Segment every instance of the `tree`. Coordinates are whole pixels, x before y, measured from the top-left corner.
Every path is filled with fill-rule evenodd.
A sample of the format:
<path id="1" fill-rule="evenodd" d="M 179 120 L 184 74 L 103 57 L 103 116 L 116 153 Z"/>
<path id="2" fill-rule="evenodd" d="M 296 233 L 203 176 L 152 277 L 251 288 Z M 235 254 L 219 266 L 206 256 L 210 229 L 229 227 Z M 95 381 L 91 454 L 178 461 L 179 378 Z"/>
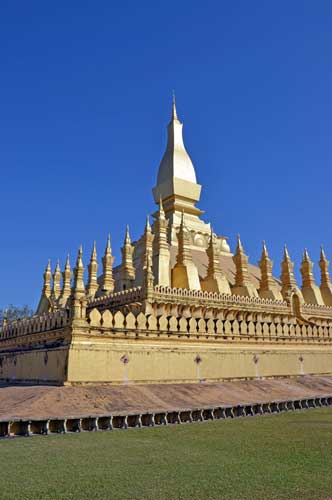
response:
<path id="1" fill-rule="evenodd" d="M 18 319 L 27 318 L 31 317 L 34 313 L 34 311 L 27 305 L 26 304 L 20 307 L 11 304 L 7 306 L 9 307 L 4 308 L 0 308 L 0 325 L 1 325 L 5 317 L 9 321 L 17 320 Z"/>

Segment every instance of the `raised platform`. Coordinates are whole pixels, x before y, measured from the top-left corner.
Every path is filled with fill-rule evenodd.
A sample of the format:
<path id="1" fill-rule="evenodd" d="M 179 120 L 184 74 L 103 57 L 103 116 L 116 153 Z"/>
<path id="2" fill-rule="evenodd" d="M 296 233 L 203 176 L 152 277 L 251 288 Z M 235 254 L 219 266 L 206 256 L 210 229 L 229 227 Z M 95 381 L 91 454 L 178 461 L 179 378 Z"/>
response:
<path id="1" fill-rule="evenodd" d="M 261 404 L 276 401 L 290 401 L 313 398 L 326 397 L 332 397 L 332 376 L 300 376 L 302 377 L 261 380 L 226 381 L 222 383 L 212 384 L 167 384 L 131 385 L 113 386 L 107 385 L 63 387 L 49 386 L 0 386 L 0 420 L 37 419 L 63 418 L 89 416 L 137 414 L 187 410 L 195 410 L 199 408 L 212 408 L 220 406 L 228 406 Z"/>

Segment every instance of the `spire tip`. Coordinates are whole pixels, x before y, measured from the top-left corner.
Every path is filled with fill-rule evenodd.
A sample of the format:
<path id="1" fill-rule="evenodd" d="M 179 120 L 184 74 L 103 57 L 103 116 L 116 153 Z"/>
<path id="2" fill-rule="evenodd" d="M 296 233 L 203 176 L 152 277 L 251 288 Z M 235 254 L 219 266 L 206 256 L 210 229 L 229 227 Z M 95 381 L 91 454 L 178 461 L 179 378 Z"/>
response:
<path id="1" fill-rule="evenodd" d="M 67 268 L 70 268 L 70 258 L 68 253 L 67 255 L 65 267 L 65 268 L 69 269 Z"/>
<path id="2" fill-rule="evenodd" d="M 149 215 L 146 216 L 146 221 L 145 225 L 144 234 L 151 233 L 151 227 L 150 222 Z"/>
<path id="3" fill-rule="evenodd" d="M 242 243 L 240 238 L 240 234 L 238 232 L 237 239 L 237 251 L 238 251 L 242 252 L 243 250 L 243 248 Z"/>
<path id="4" fill-rule="evenodd" d="M 178 120 L 177 112 L 176 107 L 176 102 L 175 93 L 173 89 L 172 98 L 172 120 Z"/>
<path id="5" fill-rule="evenodd" d="M 131 242 L 129 230 L 129 225 L 127 224 L 126 226 L 125 239 L 124 243 L 126 244 L 130 244 Z"/>
<path id="6" fill-rule="evenodd" d="M 267 241 L 263 240 L 262 247 L 262 258 L 268 258 L 268 253 L 267 249 L 266 242 Z"/>

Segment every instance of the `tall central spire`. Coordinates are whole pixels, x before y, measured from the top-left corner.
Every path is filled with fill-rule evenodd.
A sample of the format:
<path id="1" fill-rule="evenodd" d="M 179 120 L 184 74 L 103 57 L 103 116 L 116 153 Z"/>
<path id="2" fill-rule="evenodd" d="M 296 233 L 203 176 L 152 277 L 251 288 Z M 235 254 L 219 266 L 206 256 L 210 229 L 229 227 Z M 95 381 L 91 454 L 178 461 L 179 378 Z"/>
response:
<path id="1" fill-rule="evenodd" d="M 177 246 L 178 242 L 177 234 L 181 224 L 182 214 L 187 228 L 191 235 L 192 244 L 200 250 L 204 250 L 207 248 L 211 231 L 210 224 L 204 222 L 200 217 L 204 213 L 195 204 L 200 201 L 201 185 L 197 183 L 195 169 L 191 159 L 184 145 L 182 133 L 183 125 L 179 119 L 176 106 L 175 96 L 173 94 L 171 113 L 171 119 L 168 125 L 168 138 L 166 150 L 163 156 L 158 170 L 157 183 L 153 191 L 155 203 L 159 205 L 161 199 L 164 210 L 166 219 L 168 223 L 167 234 L 169 243 Z M 222 252 L 229 253 L 230 250 L 225 238 L 220 238 L 218 244 Z M 152 215 L 157 219 L 158 217 L 158 211 Z"/>
<path id="2" fill-rule="evenodd" d="M 161 197 L 162 199 L 166 213 L 170 211 L 176 209 L 197 215 L 203 213 L 193 205 L 200 199 L 201 186 L 197 183 L 195 170 L 191 159 L 184 145 L 182 132 L 183 126 L 178 117 L 176 106 L 175 96 L 173 94 L 172 104 L 171 119 L 168 125 L 168 137 L 167 146 L 159 167 L 157 179 L 157 186 L 153 189 L 155 201 L 158 205 Z"/>
<path id="3" fill-rule="evenodd" d="M 183 124 L 179 121 L 176 108 L 175 96 L 173 95 L 171 120 L 168 126 L 168 138 L 167 147 L 159 167 L 157 182 L 157 185 L 161 185 L 165 182 L 175 178 L 196 184 L 196 175 L 194 167 L 190 157 L 185 148 L 182 134 Z"/>
<path id="4" fill-rule="evenodd" d="M 182 132 L 183 126 L 178 117 L 175 98 L 173 94 L 171 114 L 171 119 L 168 125 L 168 137 L 166 150 L 163 156 L 159 167 L 156 186 L 153 190 L 154 197 L 156 204 L 159 204 L 161 199 L 165 211 L 165 215 L 169 222 L 169 233 L 172 233 L 172 238 L 177 243 L 176 233 L 173 227 L 174 225 L 177 229 L 180 225 L 182 212 L 184 212 L 187 224 L 189 229 L 193 229 L 187 217 L 188 215 L 196 227 L 199 224 L 201 232 L 210 234 L 210 227 L 198 219 L 203 212 L 194 205 L 200 200 L 201 186 L 197 183 L 195 170 L 191 159 L 184 145 Z"/>

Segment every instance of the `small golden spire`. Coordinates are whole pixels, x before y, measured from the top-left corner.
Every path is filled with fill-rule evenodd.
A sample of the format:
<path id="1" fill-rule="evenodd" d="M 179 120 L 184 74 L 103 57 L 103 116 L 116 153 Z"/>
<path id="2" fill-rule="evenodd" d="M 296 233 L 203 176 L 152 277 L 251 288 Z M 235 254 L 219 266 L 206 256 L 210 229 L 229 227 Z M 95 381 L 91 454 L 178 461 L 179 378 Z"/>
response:
<path id="1" fill-rule="evenodd" d="M 313 275 L 312 271 L 313 265 L 312 261 L 310 259 L 307 249 L 304 249 L 303 257 L 301 266 L 300 270 L 302 275 L 302 288 L 309 287 L 310 287 L 314 284 L 315 284 Z"/>
<path id="2" fill-rule="evenodd" d="M 52 276 L 50 259 L 49 258 L 43 277 L 44 277 L 43 294 L 45 296 L 48 298 L 50 297 L 51 293 L 51 282 Z"/>
<path id="3" fill-rule="evenodd" d="M 74 270 L 74 278 L 73 289 L 74 297 L 77 297 L 85 295 L 84 274 L 84 267 L 82 259 L 83 250 L 81 245 L 79 248 L 78 254 L 76 262 L 76 266 Z"/>
<path id="4" fill-rule="evenodd" d="M 176 262 L 180 265 L 186 264 L 188 262 L 192 262 L 192 257 L 191 252 L 189 248 L 190 244 L 190 240 L 189 235 L 185 227 L 184 220 L 184 212 L 182 209 L 181 220 L 177 237 L 178 235 L 178 252 Z"/>
<path id="5" fill-rule="evenodd" d="M 261 259 L 258 264 L 261 272 L 260 287 L 258 291 L 261 298 L 267 299 L 278 300 L 284 300 L 275 281 L 272 274 L 273 265 L 273 261 L 269 257 L 269 256 L 265 241 L 263 241 Z"/>
<path id="6" fill-rule="evenodd" d="M 320 258 L 319 265 L 321 273 L 321 279 L 320 288 L 323 300 L 326 306 L 332 306 L 332 288 L 330 276 L 329 271 L 329 262 L 326 257 L 323 247 L 321 245 L 320 252 Z"/>
<path id="7" fill-rule="evenodd" d="M 69 254 L 67 254 L 67 256 L 65 266 L 65 270 L 69 270 L 69 272 L 71 268 L 70 267 L 70 261 Z"/>
<path id="8" fill-rule="evenodd" d="M 273 263 L 269 257 L 265 241 L 263 241 L 261 259 L 258 264 L 261 272 L 260 287 L 259 292 L 265 292 L 270 291 L 271 287 L 275 284 L 272 275 L 272 269 Z"/>
<path id="9" fill-rule="evenodd" d="M 58 259 L 53 275 L 53 282 L 52 295 L 53 299 L 57 300 L 59 298 L 61 291 L 61 273 L 59 260 Z"/>
<path id="10" fill-rule="evenodd" d="M 185 228 L 184 217 L 184 212 L 182 209 L 181 221 L 177 235 L 178 243 L 178 251 L 176 259 L 176 263 L 171 272 L 171 282 L 173 287 L 178 288 L 185 288 L 193 290 L 201 290 L 201 285 L 198 270 L 193 260 L 190 248 L 191 243 L 189 231 Z"/>
<path id="11" fill-rule="evenodd" d="M 94 241 L 91 255 L 91 260 L 94 260 L 94 262 L 97 258 L 96 245 L 96 241 Z"/>
<path id="12" fill-rule="evenodd" d="M 86 315 L 86 291 L 84 281 L 84 267 L 82 258 L 83 250 L 82 251 L 82 244 L 79 249 L 75 267 L 74 272 L 74 279 L 72 292 L 71 303 L 71 316 L 74 321 L 85 321 Z"/>
<path id="13" fill-rule="evenodd" d="M 286 244 L 284 244 L 284 260 L 286 260 L 290 261 L 290 258 L 288 250 Z"/>
<path id="14" fill-rule="evenodd" d="M 112 265 L 113 267 L 114 258 L 112 254 L 110 239 L 110 233 L 108 236 L 107 243 L 104 256 L 102 259 L 103 266 L 102 285 L 102 293 L 106 294 L 114 291 L 114 287 L 113 270 Z"/>
<path id="15" fill-rule="evenodd" d="M 60 297 L 60 303 L 61 305 L 65 305 L 71 293 L 71 280 L 72 274 L 70 264 L 69 254 L 68 253 L 67 257 L 64 270 L 62 274 L 63 280 L 63 285 Z"/>
<path id="16" fill-rule="evenodd" d="M 88 280 L 87 291 L 89 298 L 93 299 L 95 296 L 98 289 L 97 275 L 98 269 L 97 256 L 96 245 L 96 241 L 94 241 L 89 265 L 88 264 L 88 269 L 89 275 Z"/>
<path id="17" fill-rule="evenodd" d="M 320 250 L 320 258 L 319 265 L 321 272 L 321 288 L 326 288 L 324 287 L 330 288 L 331 286 L 331 282 L 329 272 L 329 262 L 326 257 L 323 247 L 321 245 Z"/>
<path id="18" fill-rule="evenodd" d="M 166 286 L 170 286 L 170 254 L 168 240 L 168 221 L 166 218 L 161 196 L 160 195 L 158 213 L 155 221 L 153 224 L 153 249 L 152 253 L 153 259 L 153 269 L 155 284 Z"/>
<path id="19" fill-rule="evenodd" d="M 117 280 L 117 286 L 120 290 L 132 288 L 135 277 L 135 269 L 133 263 L 133 249 L 129 232 L 129 227 L 127 224 L 125 234 L 124 243 L 121 249 L 122 257 L 122 261 L 119 270 Z"/>
<path id="20" fill-rule="evenodd" d="M 266 259 L 270 258 L 269 257 L 267 249 L 265 240 L 263 240 L 262 249 L 262 253 L 261 260 Z"/>
<path id="21" fill-rule="evenodd" d="M 211 226 L 210 236 L 207 251 L 206 251 L 208 258 L 208 268 L 207 277 L 214 277 L 214 275 L 219 273 L 221 272 L 220 265 L 219 257 L 219 253 L 217 250 L 215 243 L 213 231 L 212 227 Z"/>
<path id="22" fill-rule="evenodd" d="M 323 246 L 321 244 L 320 249 L 320 259 L 323 261 L 327 261 L 327 260 L 324 250 Z"/>
<path id="23" fill-rule="evenodd" d="M 246 296 L 253 297 L 258 297 L 258 293 L 254 285 L 251 281 L 249 273 L 248 262 L 248 256 L 245 254 L 240 237 L 238 234 L 237 240 L 237 244 L 236 251 L 232 259 L 235 265 L 235 276 L 234 285 L 232 289 L 232 293 L 236 295 Z"/>
<path id="24" fill-rule="evenodd" d="M 311 262 L 311 261 L 309 257 L 307 249 L 305 247 L 303 255 L 303 261 L 306 262 Z"/>
<path id="25" fill-rule="evenodd" d="M 149 215 L 147 215 L 146 219 L 145 232 L 144 230 L 145 234 L 147 233 L 151 233 L 151 227 L 149 217 Z"/>
<path id="26" fill-rule="evenodd" d="M 307 249 L 305 249 L 303 255 L 302 263 L 300 269 L 302 277 L 302 294 L 305 302 L 310 304 L 325 305 L 322 297 L 321 291 L 317 285 L 316 286 L 315 279 L 313 273 L 313 263 L 310 259 Z"/>
<path id="27" fill-rule="evenodd" d="M 220 250 L 217 243 L 215 235 L 211 226 L 209 242 L 206 252 L 208 259 L 208 264 L 207 275 L 201 282 L 202 289 L 211 292 L 231 294 L 230 286 L 227 279 L 222 270 L 220 262 Z"/>
<path id="28" fill-rule="evenodd" d="M 206 251 L 208 258 L 208 269 L 207 276 L 213 278 L 222 274 L 220 262 L 220 252 L 217 246 L 215 235 L 211 226 L 210 236 L 207 251 Z"/>
<path id="29" fill-rule="evenodd" d="M 46 268 L 43 274 L 43 285 L 42 292 L 36 312 L 37 315 L 45 313 L 49 311 L 51 307 L 51 303 L 50 299 L 52 294 L 51 283 L 52 277 L 51 264 L 49 259 Z"/>
<path id="30" fill-rule="evenodd" d="M 145 255 L 145 261 L 143 271 L 144 269 L 144 277 L 143 286 L 148 296 L 149 296 L 149 294 L 153 292 L 154 281 L 154 277 L 152 269 L 152 265 L 151 250 L 152 250 L 149 246 L 146 250 Z"/>
<path id="31" fill-rule="evenodd" d="M 131 244 L 131 240 L 129 230 L 129 226 L 127 223 L 126 228 L 124 243 L 125 245 L 127 244 Z"/>
<path id="32" fill-rule="evenodd" d="M 287 298 L 287 294 L 292 290 L 297 288 L 296 280 L 294 274 L 293 269 L 294 265 L 290 258 L 286 244 L 285 243 L 284 248 L 283 260 L 281 264 L 282 272 L 280 277 L 282 285 L 282 289 L 281 292 L 285 300 Z"/>
<path id="33" fill-rule="evenodd" d="M 107 243 L 105 251 L 105 255 L 110 255 L 111 253 L 111 247 L 110 234 L 109 232 L 107 239 Z"/>
<path id="34" fill-rule="evenodd" d="M 248 256 L 245 254 L 240 237 L 238 234 L 237 239 L 237 246 L 235 255 L 233 257 L 233 261 L 235 265 L 236 269 L 235 280 L 235 286 L 241 287 L 242 286 L 247 286 L 250 282 L 248 267 Z"/>
<path id="35" fill-rule="evenodd" d="M 159 208 L 159 219 L 165 219 L 165 214 L 162 201 L 162 197 L 160 195 Z"/>
<path id="36" fill-rule="evenodd" d="M 141 269 L 139 275 L 139 284 L 143 286 L 144 286 L 144 276 L 142 273 L 143 270 L 143 273 L 146 266 L 146 261 L 147 255 L 152 256 L 152 246 L 154 238 L 154 236 L 152 233 L 149 217 L 147 214 L 144 232 L 144 233 L 141 239 L 142 249 L 143 247 L 143 252 L 141 256 Z"/>
<path id="37" fill-rule="evenodd" d="M 237 237 L 237 245 L 236 252 L 239 253 L 244 253 L 244 251 L 240 237 L 240 234 L 238 234 Z"/>

